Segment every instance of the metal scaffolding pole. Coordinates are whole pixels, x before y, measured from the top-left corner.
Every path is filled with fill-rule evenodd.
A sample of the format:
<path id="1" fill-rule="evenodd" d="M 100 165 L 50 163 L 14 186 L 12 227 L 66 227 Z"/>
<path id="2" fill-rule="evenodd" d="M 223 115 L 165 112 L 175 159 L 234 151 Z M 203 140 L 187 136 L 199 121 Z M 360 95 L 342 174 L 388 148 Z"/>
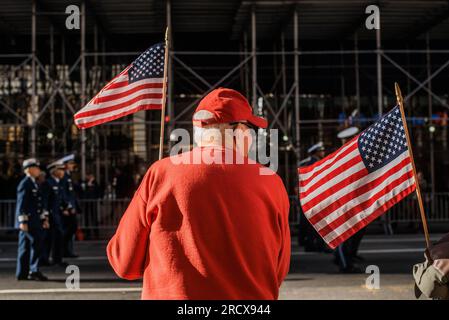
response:
<path id="1" fill-rule="evenodd" d="M 173 101 L 174 103 L 173 94 L 173 79 L 174 75 L 173 62 L 172 49 L 173 51 L 173 33 L 172 29 L 171 8 L 171 0 L 166 0 L 166 20 L 169 34 L 167 39 L 170 39 L 169 44 L 167 50 L 169 50 L 168 61 L 168 70 L 167 75 L 168 73 L 167 82 L 167 110 L 169 118 L 168 134 L 169 138 L 171 134 L 175 127 L 174 106 Z M 171 149 L 172 143 L 170 138 L 168 144 L 169 151 Z M 151 131 L 151 125 L 149 129 Z"/>
<path id="2" fill-rule="evenodd" d="M 267 56 L 280 55 L 284 54 L 290 56 L 294 56 L 296 53 L 300 55 L 308 55 L 312 56 L 317 55 L 353 55 L 357 53 L 360 55 L 372 55 L 377 53 L 377 49 L 361 50 L 343 50 L 340 49 L 336 50 L 298 50 L 298 52 L 293 51 L 287 51 L 283 53 L 279 51 L 260 51 L 256 52 L 256 56 Z M 186 56 L 247 56 L 253 53 L 250 51 L 225 51 L 220 50 L 216 51 L 172 51 L 175 57 Z M 127 56 L 135 56 L 142 53 L 138 51 L 109 51 L 107 52 L 86 52 L 86 56 L 120 56 L 118 57 Z M 381 54 L 403 54 L 407 53 L 420 54 L 426 54 L 427 50 L 416 50 L 394 49 L 381 49 Z M 449 54 L 449 50 L 444 50 L 434 49 L 429 51 L 430 53 L 435 54 L 445 55 Z M 8 54 L 7 57 L 28 57 L 28 54 Z M 0 58 L 5 55 L 0 54 Z"/>
<path id="3" fill-rule="evenodd" d="M 281 50 L 282 56 L 281 54 L 281 58 L 282 82 L 282 91 L 283 97 L 285 97 L 287 93 L 287 88 L 286 69 L 286 65 L 285 46 L 285 32 L 282 32 L 281 35 Z M 284 115 L 285 113 L 285 118 L 283 119 L 287 119 L 287 115 L 288 115 L 287 109 L 285 109 Z"/>
<path id="4" fill-rule="evenodd" d="M 64 35 L 61 35 L 61 64 L 62 68 L 65 68 L 66 59 L 65 44 L 65 39 Z M 65 130 L 63 135 L 62 137 L 63 151 L 65 155 L 67 152 L 67 131 Z M 67 123 L 66 108 L 62 108 L 62 124 L 65 129 L 67 127 Z M 65 74 L 63 70 L 61 70 L 62 75 L 60 80 L 65 82 Z M 63 87 L 63 90 L 65 90 L 65 87 Z"/>
<path id="5" fill-rule="evenodd" d="M 105 82 L 106 78 L 106 58 L 105 54 L 106 48 L 106 42 L 104 34 L 103 33 L 101 40 L 101 51 L 102 49 L 101 56 L 101 62 L 102 66 L 101 81 L 104 82 Z"/>
<path id="6" fill-rule="evenodd" d="M 64 65 L 65 65 L 66 61 L 65 44 L 65 39 L 64 35 L 61 35 L 61 64 Z"/>
<path id="7" fill-rule="evenodd" d="M 93 128 L 92 133 L 93 136 L 95 140 L 94 146 L 95 146 L 94 150 L 95 154 L 95 175 L 96 181 L 101 181 L 101 175 L 100 177 L 101 172 L 100 163 L 101 163 L 100 150 L 100 144 L 99 131 L 97 128 Z M 94 29 L 94 36 L 93 47 L 95 52 L 98 52 L 98 41 L 99 43 L 98 34 L 98 27 L 96 23 L 95 22 Z M 95 72 L 96 73 L 95 77 L 96 81 L 99 81 L 96 83 L 100 83 L 102 81 L 97 77 L 98 67 L 98 57 L 97 54 L 94 58 Z"/>
<path id="8" fill-rule="evenodd" d="M 247 63 L 245 63 L 244 67 L 243 65 L 245 76 L 245 80 L 244 85 L 245 91 L 245 95 L 249 101 L 249 93 L 250 95 L 249 86 L 249 68 Z M 244 52 L 248 52 L 248 34 L 246 30 L 245 30 L 243 34 L 243 44 Z M 247 58 L 246 54 L 244 57 L 243 55 L 243 60 Z"/>
<path id="9" fill-rule="evenodd" d="M 356 102 L 357 114 L 360 115 L 360 82 L 359 63 L 358 46 L 358 33 L 355 33 L 354 40 L 354 50 L 356 51 L 355 56 L 355 84 L 356 98 Z"/>
<path id="10" fill-rule="evenodd" d="M 377 64 L 376 62 L 377 68 L 377 89 L 378 111 L 379 117 L 382 115 L 383 111 L 383 106 L 382 85 L 382 63 L 381 58 L 382 60 L 381 45 L 381 33 L 380 28 L 376 30 L 376 54 Z"/>
<path id="11" fill-rule="evenodd" d="M 300 147 L 301 147 L 300 140 L 300 108 L 299 85 L 299 50 L 298 43 L 299 37 L 298 22 L 298 11 L 297 6 L 294 11 L 293 28 L 294 28 L 293 32 L 294 56 L 294 75 L 295 93 L 295 97 L 294 101 L 295 111 L 296 145 L 297 162 L 299 162 L 301 158 L 301 154 Z"/>
<path id="12" fill-rule="evenodd" d="M 81 5 L 81 48 L 81 66 L 80 70 L 81 74 L 81 106 L 84 106 L 86 101 L 86 64 L 85 55 L 86 33 L 86 18 L 85 1 L 83 1 Z M 85 130 L 81 130 L 81 177 L 82 181 L 85 181 L 86 175 L 86 135 Z"/>
<path id="13" fill-rule="evenodd" d="M 50 66 L 49 75 L 53 77 L 55 76 L 54 63 L 55 65 L 54 52 L 54 29 L 53 25 L 50 25 Z M 54 132 L 55 126 L 56 128 L 55 109 L 55 105 L 54 100 L 51 104 L 51 126 L 52 124 L 51 131 L 53 135 L 53 136 L 51 140 L 51 153 L 53 158 L 55 158 L 56 154 L 56 149 L 55 151 L 56 145 Z"/>
<path id="14" fill-rule="evenodd" d="M 93 48 L 95 52 L 98 52 L 98 28 L 97 24 L 94 24 L 94 31 L 93 44 Z M 94 58 L 94 64 L 96 68 L 98 64 L 98 55 L 95 55 Z"/>
<path id="15" fill-rule="evenodd" d="M 436 190 L 435 185 L 435 174 L 434 161 L 435 157 L 434 150 L 434 133 L 430 130 L 430 165 L 431 187 L 431 194 L 434 195 Z M 427 52 L 426 56 L 427 78 L 430 78 L 432 74 L 431 71 L 431 58 L 429 50 L 430 50 L 430 41 L 429 34 L 427 31 L 426 36 L 426 46 Z M 430 80 L 427 85 L 428 89 L 428 113 L 429 121 L 430 125 L 433 125 L 432 119 L 433 109 L 432 105 L 433 101 L 431 91 L 432 93 L 432 85 Z M 431 212 L 434 213 L 434 201 L 431 201 Z"/>
<path id="16" fill-rule="evenodd" d="M 51 70 L 50 71 L 50 75 L 54 76 L 54 65 L 55 61 L 54 56 L 54 29 L 53 25 L 50 25 L 50 66 Z"/>
<path id="17" fill-rule="evenodd" d="M 36 82 L 36 0 L 32 0 L 32 19 L 31 42 L 31 49 L 32 53 L 31 64 L 32 89 L 31 96 L 31 137 L 30 141 L 31 145 L 31 156 L 34 157 L 36 156 L 36 123 L 35 119 L 38 112 L 37 107 Z"/>
<path id="18" fill-rule="evenodd" d="M 430 78 L 432 74 L 431 71 L 431 65 L 430 48 L 430 44 L 429 33 L 426 33 L 426 50 L 427 48 L 426 57 L 426 64 L 427 78 Z M 428 90 L 428 113 L 429 119 L 431 122 L 433 110 L 432 109 L 432 97 L 431 93 L 432 91 L 432 87 L 431 80 L 429 80 L 427 84 Z"/>
<path id="19" fill-rule="evenodd" d="M 440 97 L 428 89 L 426 85 L 429 81 L 435 77 L 446 68 L 449 66 L 449 59 L 445 63 L 432 73 L 432 75 L 424 81 L 422 82 L 417 79 L 413 76 L 398 63 L 396 62 L 387 55 L 382 52 L 382 56 L 389 62 L 419 86 L 411 91 L 403 100 L 406 101 L 422 88 L 434 97 L 439 103 L 449 109 L 449 105 L 446 100 Z"/>
<path id="20" fill-rule="evenodd" d="M 407 70 L 410 70 L 410 57 L 409 44 L 407 44 L 406 49 L 406 64 Z M 406 82 L 407 93 L 411 92 L 411 81 L 409 77 L 407 77 Z M 409 115 L 413 115 L 412 110 L 410 110 Z M 412 107 L 411 109 L 413 109 Z"/>
<path id="21" fill-rule="evenodd" d="M 344 75 L 345 70 L 344 57 L 343 55 L 340 55 L 340 86 L 341 104 L 342 112 L 345 112 L 346 102 L 346 97 L 345 78 L 345 73 Z M 340 47 L 342 51 L 344 50 L 343 47 L 343 43 L 340 43 Z M 321 135 L 322 133 L 320 130 L 320 138 L 321 140 Z"/>
<path id="22" fill-rule="evenodd" d="M 256 15 L 255 6 L 252 6 L 251 13 L 251 39 L 252 61 L 252 105 L 255 110 L 256 110 L 257 102 L 257 66 L 256 45 Z"/>
<path id="23" fill-rule="evenodd" d="M 287 93 L 287 89 L 286 68 L 285 45 L 285 33 L 283 30 L 281 33 L 281 52 L 283 53 L 281 56 L 281 66 L 282 88 L 282 96 L 285 100 Z M 285 159 L 286 185 L 288 191 L 290 187 L 290 153 L 287 149 L 285 153 Z M 291 127 L 288 123 L 288 108 L 284 108 L 283 117 L 284 122 L 286 125 L 286 131 L 291 133 Z M 292 137 L 290 135 L 288 144 L 292 142 L 291 141 Z"/>

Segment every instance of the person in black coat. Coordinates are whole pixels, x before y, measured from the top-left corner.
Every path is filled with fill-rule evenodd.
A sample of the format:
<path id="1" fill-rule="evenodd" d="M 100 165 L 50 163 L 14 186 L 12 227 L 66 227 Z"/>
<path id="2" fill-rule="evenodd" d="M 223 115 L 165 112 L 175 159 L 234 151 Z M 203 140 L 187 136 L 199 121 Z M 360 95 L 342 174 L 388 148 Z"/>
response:
<path id="1" fill-rule="evenodd" d="M 85 233 L 87 237 L 99 238 L 99 231 L 98 227 L 100 218 L 99 215 L 98 204 L 98 200 L 103 197 L 102 191 L 100 186 L 92 173 L 86 173 L 86 180 L 84 183 L 84 188 L 81 194 L 82 198 L 87 200 L 85 203 L 83 215 L 85 220 L 85 224 L 87 228 Z"/>

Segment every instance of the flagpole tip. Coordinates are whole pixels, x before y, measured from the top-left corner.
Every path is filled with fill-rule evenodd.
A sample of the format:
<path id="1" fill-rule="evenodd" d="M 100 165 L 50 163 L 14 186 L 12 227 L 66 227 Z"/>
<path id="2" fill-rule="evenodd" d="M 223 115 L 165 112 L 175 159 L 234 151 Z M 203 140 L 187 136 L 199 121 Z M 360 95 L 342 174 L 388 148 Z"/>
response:
<path id="1" fill-rule="evenodd" d="M 398 83 L 396 81 L 395 84 L 395 90 L 396 96 L 398 103 L 402 100 L 402 96 L 400 88 Z"/>

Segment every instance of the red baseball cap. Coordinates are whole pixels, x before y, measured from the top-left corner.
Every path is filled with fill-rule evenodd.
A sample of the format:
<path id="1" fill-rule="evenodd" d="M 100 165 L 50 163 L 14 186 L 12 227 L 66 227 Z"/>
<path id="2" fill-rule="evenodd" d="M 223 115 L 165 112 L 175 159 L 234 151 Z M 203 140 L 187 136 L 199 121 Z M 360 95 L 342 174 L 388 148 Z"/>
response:
<path id="1" fill-rule="evenodd" d="M 203 110 L 209 111 L 213 114 L 213 118 L 201 120 L 193 120 L 193 125 L 200 126 L 223 123 L 243 122 L 247 122 L 252 125 L 261 128 L 267 128 L 267 122 L 264 118 L 253 115 L 251 106 L 245 97 L 235 90 L 226 88 L 217 88 L 204 97 L 200 102 L 194 113 Z"/>

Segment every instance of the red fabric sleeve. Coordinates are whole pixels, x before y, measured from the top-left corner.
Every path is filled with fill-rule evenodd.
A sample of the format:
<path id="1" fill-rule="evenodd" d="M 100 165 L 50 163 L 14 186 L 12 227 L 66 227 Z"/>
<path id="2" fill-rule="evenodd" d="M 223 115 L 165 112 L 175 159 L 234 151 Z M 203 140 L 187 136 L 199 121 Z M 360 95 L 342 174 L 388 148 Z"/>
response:
<path id="1" fill-rule="evenodd" d="M 285 191 L 282 197 L 282 211 L 279 215 L 278 221 L 282 236 L 281 247 L 278 260 L 278 274 L 277 272 L 278 280 L 278 286 L 280 287 L 284 279 L 289 271 L 291 252 L 291 238 L 288 217 L 289 219 L 289 208 L 290 206 L 288 197 Z"/>
<path id="2" fill-rule="evenodd" d="M 107 253 L 108 259 L 112 267 L 118 276 L 125 279 L 132 280 L 142 278 L 146 266 L 148 262 L 146 261 L 148 252 L 151 221 L 151 216 L 148 210 L 147 202 L 144 198 L 147 187 L 149 183 L 148 178 L 149 174 L 147 174 L 136 192 L 127 209 L 123 215 L 115 234 L 109 242 L 107 248 Z"/>

